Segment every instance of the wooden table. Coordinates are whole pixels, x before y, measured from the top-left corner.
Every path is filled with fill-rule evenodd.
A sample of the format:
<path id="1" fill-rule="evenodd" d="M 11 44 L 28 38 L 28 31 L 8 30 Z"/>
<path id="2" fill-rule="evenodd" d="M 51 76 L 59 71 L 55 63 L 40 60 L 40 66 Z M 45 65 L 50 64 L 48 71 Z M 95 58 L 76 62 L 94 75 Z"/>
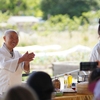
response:
<path id="1" fill-rule="evenodd" d="M 64 94 L 63 96 L 55 97 L 54 96 L 53 100 L 93 100 L 93 94 L 84 94 L 74 93 L 66 94 L 68 93 Z"/>

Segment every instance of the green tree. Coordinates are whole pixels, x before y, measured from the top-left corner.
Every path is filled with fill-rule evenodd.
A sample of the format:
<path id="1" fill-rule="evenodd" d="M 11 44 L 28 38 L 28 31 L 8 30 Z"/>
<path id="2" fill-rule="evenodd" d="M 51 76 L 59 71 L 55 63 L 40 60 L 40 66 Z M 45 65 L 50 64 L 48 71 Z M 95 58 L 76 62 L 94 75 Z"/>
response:
<path id="1" fill-rule="evenodd" d="M 26 0 L 27 8 L 27 15 L 32 14 L 30 15 L 38 16 L 42 16 L 42 12 L 40 8 L 40 1 L 42 0 Z"/>
<path id="2" fill-rule="evenodd" d="M 72 19 L 73 16 L 77 16 L 77 17 L 81 16 L 82 13 L 85 12 L 92 10 L 96 10 L 100 8 L 100 3 L 97 2 L 100 0 L 91 0 L 93 1 L 89 0 L 72 0 L 74 1 L 70 0 L 41 0 L 41 9 L 43 12 L 43 16 L 45 19 L 48 18 L 48 15 L 52 15 L 63 14 L 68 14 Z"/>
<path id="3" fill-rule="evenodd" d="M 26 0 L 9 0 L 8 3 L 8 8 L 9 12 L 14 14 L 15 15 L 19 15 L 24 14 L 24 13 L 27 8 L 25 1 Z"/>
<path id="4" fill-rule="evenodd" d="M 0 0 L 0 11 L 4 12 L 3 13 L 7 11 L 7 0 Z"/>
<path id="5" fill-rule="evenodd" d="M 0 10 L 2 13 L 9 12 L 9 14 L 16 15 L 31 15 L 38 16 L 42 16 L 42 12 L 40 8 L 40 1 L 42 0 L 0 0 Z"/>
<path id="6" fill-rule="evenodd" d="M 9 12 L 9 14 L 20 15 L 20 14 L 24 14 L 24 13 L 27 8 L 25 1 L 26 0 L 0 0 L 0 10 L 4 13 L 5 12 Z"/>

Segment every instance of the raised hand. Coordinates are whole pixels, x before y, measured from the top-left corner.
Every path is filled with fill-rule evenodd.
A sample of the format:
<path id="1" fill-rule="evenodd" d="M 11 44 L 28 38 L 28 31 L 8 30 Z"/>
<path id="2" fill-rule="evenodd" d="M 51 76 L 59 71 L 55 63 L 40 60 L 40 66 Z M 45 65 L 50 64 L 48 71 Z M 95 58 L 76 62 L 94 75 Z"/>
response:
<path id="1" fill-rule="evenodd" d="M 36 55 L 32 52 L 30 53 L 26 52 L 22 57 L 23 61 L 30 61 L 28 62 L 32 61 L 35 56 Z"/>
<path id="2" fill-rule="evenodd" d="M 20 59 L 19 57 L 19 62 L 17 63 L 20 63 L 24 61 L 24 62 L 28 62 L 32 61 L 35 56 L 35 54 L 33 52 L 29 53 L 28 54 L 28 50 Z"/>

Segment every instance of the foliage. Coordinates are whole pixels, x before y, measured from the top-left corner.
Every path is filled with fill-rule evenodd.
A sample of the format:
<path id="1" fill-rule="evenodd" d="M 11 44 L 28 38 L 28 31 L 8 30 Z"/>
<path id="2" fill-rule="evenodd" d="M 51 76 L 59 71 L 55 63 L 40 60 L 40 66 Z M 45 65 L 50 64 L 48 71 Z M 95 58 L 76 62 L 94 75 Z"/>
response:
<path id="1" fill-rule="evenodd" d="M 14 15 L 31 15 L 38 16 L 42 16 L 42 12 L 39 5 L 40 5 L 40 0 L 0 0 L 0 5 L 1 3 L 0 7 L 0 11 L 4 13 L 7 12 L 9 13 L 7 14 Z"/>
<path id="2" fill-rule="evenodd" d="M 54 17 L 54 15 L 58 15 L 60 14 L 64 15 L 66 14 L 70 16 L 71 19 L 74 16 L 80 17 L 81 16 L 83 12 L 87 12 L 93 10 L 91 11 L 96 11 L 100 9 L 100 4 L 99 0 L 73 0 L 73 2 L 69 0 L 0 0 L 0 11 L 4 13 L 7 12 L 8 12 L 9 15 L 32 15 L 42 17 L 42 16 L 46 19 L 53 15 Z"/>
<path id="3" fill-rule="evenodd" d="M 25 2 L 25 0 L 0 0 L 0 4 L 2 4 L 2 6 L 0 6 L 0 10 L 4 13 L 5 12 L 9 12 L 9 14 L 20 15 L 24 14 L 24 12 L 27 8 Z"/>
<path id="4" fill-rule="evenodd" d="M 8 12 L 4 13 L 3 14 L 0 10 L 0 22 L 6 22 L 9 17 L 8 14 Z"/>
<path id="5" fill-rule="evenodd" d="M 70 18 L 69 15 L 66 14 L 66 15 L 59 14 L 59 15 L 52 16 L 47 20 L 41 23 L 37 23 L 32 26 L 29 25 L 31 24 L 26 23 L 28 24 L 24 23 L 22 28 L 20 28 L 22 32 L 23 29 L 24 32 L 28 32 L 29 34 L 29 32 L 34 33 L 32 32 L 37 32 L 37 35 L 39 32 L 39 35 L 44 36 L 46 36 L 50 34 L 51 32 L 48 31 L 68 31 L 69 33 L 70 39 L 72 36 L 72 31 L 77 31 L 79 30 L 84 32 L 85 29 L 85 31 L 88 30 L 90 25 L 94 25 L 98 23 L 98 19 L 100 15 L 100 10 L 97 11 L 95 12 L 96 11 L 91 11 L 82 13 L 82 16 L 78 17 L 77 16 L 73 16 L 73 18 Z M 8 17 L 7 13 L 8 15 L 7 11 L 6 13 L 2 13 L 1 11 L 0 16 L 1 14 L 0 21 L 3 22 L 7 22 Z M 15 26 L 7 24 L 6 27 L 1 27 L 0 25 L 0 29 L 2 30 L 12 28 L 18 30 L 19 30 L 19 28 L 16 24 Z M 23 45 L 25 45 L 24 43 Z M 83 27 L 85 28 L 82 28 Z"/>
<path id="6" fill-rule="evenodd" d="M 63 15 L 59 14 L 59 15 L 52 16 L 47 20 L 43 23 L 41 24 L 37 24 L 33 25 L 32 29 L 36 30 L 39 31 L 37 30 L 48 31 L 63 31 L 68 30 L 70 32 L 74 30 L 78 30 L 78 29 L 81 24 L 81 18 L 79 18 L 75 16 L 74 15 L 73 19 L 70 19 L 68 15 Z M 43 28 L 40 28 L 41 27 Z"/>
<path id="7" fill-rule="evenodd" d="M 97 1 L 93 0 L 92 1 L 90 0 L 73 0 L 73 2 L 70 0 L 42 0 L 41 3 L 41 10 L 42 10 L 44 15 L 43 16 L 46 20 L 49 16 L 53 15 L 64 14 L 62 15 L 68 14 L 72 19 L 73 16 L 77 16 L 77 17 L 81 16 L 83 12 L 87 12 L 91 10 L 99 10 L 100 6 L 99 0 L 95 0 Z"/>
<path id="8" fill-rule="evenodd" d="M 67 24 L 70 19 L 68 15 L 56 15 L 51 17 L 47 20 L 47 24 L 48 23 L 50 29 L 55 30 L 62 31 L 66 29 Z M 45 24 L 45 26 L 46 26 L 46 25 Z"/>
<path id="9" fill-rule="evenodd" d="M 40 8 L 40 1 L 42 0 L 26 0 L 27 8 L 26 16 L 27 15 L 31 14 L 30 15 L 38 16 L 42 16 L 43 13 Z"/>

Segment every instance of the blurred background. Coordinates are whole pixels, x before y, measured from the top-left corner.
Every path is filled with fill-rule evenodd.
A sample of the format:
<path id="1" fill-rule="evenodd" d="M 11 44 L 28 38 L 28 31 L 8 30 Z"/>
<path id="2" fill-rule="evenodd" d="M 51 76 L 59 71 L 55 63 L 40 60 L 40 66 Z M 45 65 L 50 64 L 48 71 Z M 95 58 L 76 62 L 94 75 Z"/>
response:
<path id="1" fill-rule="evenodd" d="M 43 70 L 47 72 L 52 76 L 53 76 L 53 72 L 52 68 L 56 62 L 56 65 L 60 63 L 60 68 L 61 67 L 63 66 L 61 64 L 70 63 L 78 64 L 82 61 L 89 61 L 89 59 L 90 53 L 95 44 L 99 41 L 98 36 L 97 29 L 98 31 L 98 21 L 100 17 L 100 1 L 98 0 L 46 0 L 0 0 L 0 44 L 1 46 L 3 41 L 2 37 L 4 33 L 5 30 L 10 29 L 14 29 L 18 31 L 20 40 L 18 45 L 15 49 L 19 51 L 20 53 L 24 54 L 26 51 L 33 52 L 36 54 L 35 60 L 31 62 L 31 71 L 38 70 Z"/>

